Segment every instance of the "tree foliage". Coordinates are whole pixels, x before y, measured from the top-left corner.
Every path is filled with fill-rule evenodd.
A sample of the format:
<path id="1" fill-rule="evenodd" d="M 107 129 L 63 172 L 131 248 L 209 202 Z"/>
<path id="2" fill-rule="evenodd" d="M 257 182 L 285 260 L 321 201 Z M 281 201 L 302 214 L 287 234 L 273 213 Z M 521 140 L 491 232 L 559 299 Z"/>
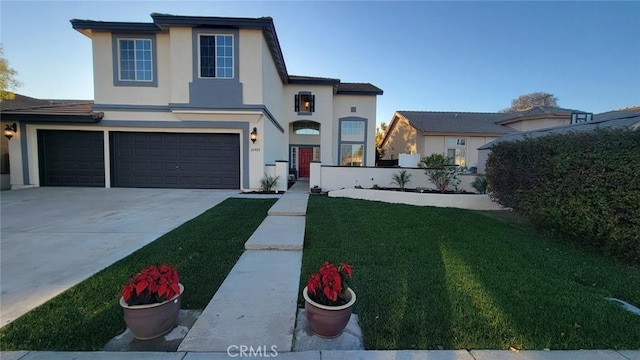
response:
<path id="1" fill-rule="evenodd" d="M 375 144 L 376 148 L 376 160 L 380 159 L 384 157 L 385 153 L 384 149 L 381 147 L 384 136 L 388 128 L 387 124 L 383 121 L 378 128 L 376 128 Z"/>
<path id="2" fill-rule="evenodd" d="M 425 173 L 429 179 L 438 189 L 441 193 L 445 193 L 449 187 L 453 186 L 456 187 L 460 182 L 457 176 L 459 172 L 456 165 L 453 165 L 451 159 L 441 154 L 434 153 L 429 156 L 422 158 L 420 162 L 420 167 L 425 168 Z"/>
<path id="3" fill-rule="evenodd" d="M 601 129 L 597 131 L 549 135 L 540 138 L 501 142 L 493 147 L 487 161 L 487 176 L 491 189 L 491 197 L 503 205 L 526 215 L 541 227 L 547 228 L 561 237 L 596 249 L 615 258 L 640 265 L 640 177 L 637 172 L 640 167 L 640 130 Z"/>
<path id="4" fill-rule="evenodd" d="M 15 98 L 13 90 L 21 85 L 20 82 L 15 79 L 17 72 L 9 66 L 8 61 L 4 57 L 2 44 L 0 44 L 0 100 L 11 100 Z"/>
<path id="5" fill-rule="evenodd" d="M 528 94 L 522 95 L 517 98 L 512 100 L 510 107 L 501 111 L 503 112 L 510 112 L 521 111 L 530 108 L 534 106 L 548 106 L 557 107 L 558 98 L 551 94 L 543 92 L 536 92 Z"/>

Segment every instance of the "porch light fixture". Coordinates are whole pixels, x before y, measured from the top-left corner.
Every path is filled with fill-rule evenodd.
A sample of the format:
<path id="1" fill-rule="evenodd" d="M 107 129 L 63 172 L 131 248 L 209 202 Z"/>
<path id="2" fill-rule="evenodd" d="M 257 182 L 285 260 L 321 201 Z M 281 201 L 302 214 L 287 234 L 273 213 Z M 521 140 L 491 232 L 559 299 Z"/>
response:
<path id="1" fill-rule="evenodd" d="M 255 126 L 250 134 L 250 140 L 253 142 L 251 143 L 255 143 L 257 139 L 257 129 Z"/>
<path id="2" fill-rule="evenodd" d="M 12 125 L 7 124 L 4 130 L 4 135 L 6 138 L 10 140 L 15 134 L 17 131 L 17 125 L 16 123 L 10 124 Z"/>

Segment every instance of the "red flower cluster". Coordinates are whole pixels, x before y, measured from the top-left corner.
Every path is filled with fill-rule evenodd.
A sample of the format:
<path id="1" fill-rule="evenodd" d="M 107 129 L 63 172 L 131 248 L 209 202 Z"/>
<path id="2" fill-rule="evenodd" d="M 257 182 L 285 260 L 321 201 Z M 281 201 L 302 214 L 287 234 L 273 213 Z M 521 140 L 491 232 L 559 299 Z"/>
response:
<path id="1" fill-rule="evenodd" d="M 348 287 L 346 283 L 348 278 L 352 277 L 352 266 L 348 264 L 340 262 L 338 268 L 332 263 L 324 262 L 318 272 L 311 275 L 307 285 L 307 291 L 310 298 L 319 304 L 331 306 L 341 305 L 347 302 L 344 295 Z"/>
<path id="2" fill-rule="evenodd" d="M 129 281 L 123 288 L 122 293 L 125 302 L 129 305 L 137 305 L 159 303 L 170 299 L 180 292 L 179 283 L 179 276 L 177 270 L 173 267 L 164 263 L 158 267 L 154 266 L 150 266 L 142 270 L 132 278 Z"/>

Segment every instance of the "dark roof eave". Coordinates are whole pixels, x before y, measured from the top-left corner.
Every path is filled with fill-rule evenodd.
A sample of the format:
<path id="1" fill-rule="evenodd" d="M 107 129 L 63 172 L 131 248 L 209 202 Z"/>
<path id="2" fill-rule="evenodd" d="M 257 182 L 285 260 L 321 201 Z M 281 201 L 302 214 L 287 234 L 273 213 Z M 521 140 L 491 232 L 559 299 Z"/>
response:
<path id="1" fill-rule="evenodd" d="M 104 116 L 104 112 L 98 112 L 90 114 L 44 114 L 3 112 L 2 114 L 3 121 L 16 121 L 24 123 L 70 123 L 74 124 L 79 123 L 97 123 L 101 121 Z"/>
<path id="2" fill-rule="evenodd" d="M 109 22 L 86 20 L 72 19 L 71 22 L 73 29 L 80 31 L 81 30 L 106 31 L 122 31 L 145 32 L 160 32 L 161 30 L 156 24 L 152 23 L 124 22 Z"/>
<path id="3" fill-rule="evenodd" d="M 337 94 L 342 95 L 383 95 L 383 91 L 382 90 L 376 91 L 343 91 L 339 90 L 338 89 Z"/>
<path id="4" fill-rule="evenodd" d="M 310 85 L 339 85 L 341 80 L 337 79 L 295 79 L 290 77 L 288 82 L 289 84 Z"/>
<path id="5" fill-rule="evenodd" d="M 249 28 L 258 29 L 272 27 L 273 23 L 272 19 L 267 17 L 261 18 L 242 18 L 220 17 L 185 16 L 165 14 L 153 13 L 149 16 L 151 16 L 156 25 L 198 26 L 226 27 L 241 28 Z"/>

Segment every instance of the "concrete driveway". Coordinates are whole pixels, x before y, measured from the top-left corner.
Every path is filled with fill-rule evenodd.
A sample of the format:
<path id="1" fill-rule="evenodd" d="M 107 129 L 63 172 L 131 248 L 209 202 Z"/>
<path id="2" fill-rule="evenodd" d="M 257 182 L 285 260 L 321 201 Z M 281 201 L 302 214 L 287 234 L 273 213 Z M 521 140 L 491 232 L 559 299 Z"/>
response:
<path id="1" fill-rule="evenodd" d="M 238 194 L 238 191 L 216 190 L 101 188 L 74 188 L 45 187 L 10 191 L 3 191 L 0 195 L 1 218 L 0 223 L 0 328 L 18 317 L 143 246 L 229 197 Z"/>

